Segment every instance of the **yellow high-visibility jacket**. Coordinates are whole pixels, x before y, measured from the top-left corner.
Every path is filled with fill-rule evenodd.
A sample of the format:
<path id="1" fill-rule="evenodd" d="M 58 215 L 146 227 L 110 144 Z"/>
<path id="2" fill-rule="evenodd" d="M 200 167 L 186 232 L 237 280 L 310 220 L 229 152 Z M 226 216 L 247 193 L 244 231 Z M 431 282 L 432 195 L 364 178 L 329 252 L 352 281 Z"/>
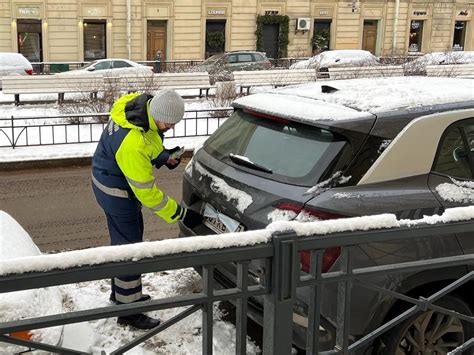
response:
<path id="1" fill-rule="evenodd" d="M 123 192 L 126 198 L 137 198 L 142 205 L 152 210 L 159 216 L 169 223 L 175 222 L 180 219 L 184 211 L 174 199 L 165 195 L 156 185 L 156 179 L 153 173 L 154 164 L 161 154 L 168 154 L 164 151 L 163 142 L 163 135 L 148 112 L 149 102 L 152 96 L 145 94 L 133 93 L 120 97 L 114 104 L 111 111 L 111 119 L 102 135 L 93 158 L 92 167 L 93 183 L 106 194 L 117 197 Z"/>

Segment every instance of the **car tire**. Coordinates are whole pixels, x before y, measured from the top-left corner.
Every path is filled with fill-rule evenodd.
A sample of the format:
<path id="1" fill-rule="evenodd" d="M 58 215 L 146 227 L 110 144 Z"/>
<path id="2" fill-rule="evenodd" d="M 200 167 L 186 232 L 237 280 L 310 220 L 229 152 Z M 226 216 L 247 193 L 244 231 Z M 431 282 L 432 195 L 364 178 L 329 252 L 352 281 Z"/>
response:
<path id="1" fill-rule="evenodd" d="M 470 339 L 474 336 L 474 324 L 459 319 L 451 316 L 429 310 L 422 313 L 418 313 L 394 328 L 379 339 L 376 349 L 375 354 L 380 355 L 402 355 L 406 354 L 425 355 L 446 354 Z M 436 305 L 453 310 L 465 315 L 472 316 L 473 312 L 467 303 L 462 299 L 457 296 L 452 295 L 448 295 L 436 302 Z M 439 333 L 443 328 L 446 332 L 442 334 Z M 449 346 L 448 343 L 453 344 L 458 344 Z"/>

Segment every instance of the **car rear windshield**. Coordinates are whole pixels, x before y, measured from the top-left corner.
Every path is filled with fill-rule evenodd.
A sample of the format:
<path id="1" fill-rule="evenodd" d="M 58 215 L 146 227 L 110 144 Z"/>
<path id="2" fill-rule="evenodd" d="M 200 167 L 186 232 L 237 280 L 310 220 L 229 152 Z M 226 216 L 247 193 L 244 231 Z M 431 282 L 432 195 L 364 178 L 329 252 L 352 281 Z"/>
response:
<path id="1" fill-rule="evenodd" d="M 343 136 L 325 129 L 296 122 L 260 117 L 238 110 L 207 140 L 204 146 L 204 150 L 216 158 L 239 169 L 274 180 L 304 186 L 311 186 L 318 182 L 326 179 L 336 172 L 346 167 L 352 157 L 352 151 L 349 143 Z M 231 154 L 243 157 L 240 161 L 247 159 L 256 164 L 260 169 L 251 168 L 248 164 L 238 164 L 235 159 L 231 160 Z"/>
<path id="2" fill-rule="evenodd" d="M 223 54 L 217 54 L 219 55 L 214 55 L 210 57 L 201 64 L 203 64 L 207 65 L 208 64 L 212 64 L 216 62 L 218 60 L 223 57 Z"/>

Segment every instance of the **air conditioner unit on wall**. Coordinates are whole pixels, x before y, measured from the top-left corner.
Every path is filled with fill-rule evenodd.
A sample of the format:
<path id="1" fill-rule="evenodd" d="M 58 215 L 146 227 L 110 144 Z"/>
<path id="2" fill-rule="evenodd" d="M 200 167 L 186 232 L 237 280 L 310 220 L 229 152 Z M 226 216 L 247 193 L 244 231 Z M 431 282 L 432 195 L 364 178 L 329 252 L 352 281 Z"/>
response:
<path id="1" fill-rule="evenodd" d="M 311 27 L 311 19 L 309 18 L 297 18 L 297 20 L 296 29 L 300 31 L 309 31 Z"/>

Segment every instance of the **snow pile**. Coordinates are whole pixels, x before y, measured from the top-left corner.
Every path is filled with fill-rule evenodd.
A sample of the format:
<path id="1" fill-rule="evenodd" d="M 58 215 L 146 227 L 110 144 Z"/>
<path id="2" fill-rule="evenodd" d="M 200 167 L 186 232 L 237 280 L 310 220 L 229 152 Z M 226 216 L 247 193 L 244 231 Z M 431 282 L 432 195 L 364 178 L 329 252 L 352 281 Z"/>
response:
<path id="1" fill-rule="evenodd" d="M 203 167 L 199 163 L 195 162 L 194 165 L 195 169 L 201 174 L 200 182 L 202 180 L 202 176 L 208 176 L 211 180 L 210 189 L 215 193 L 222 194 L 227 201 L 235 200 L 236 202 L 235 206 L 242 214 L 248 206 L 254 201 L 251 196 L 245 192 L 237 189 L 230 186 L 222 179 L 212 174 Z"/>
<path id="2" fill-rule="evenodd" d="M 325 51 L 314 56 L 307 60 L 300 61 L 291 65 L 289 69 L 307 69 L 318 68 L 341 67 L 353 66 L 356 67 L 360 66 L 379 65 L 378 59 L 368 51 L 362 50 L 332 50 L 330 51 Z"/>
<path id="3" fill-rule="evenodd" d="M 312 84 L 306 88 L 302 88 L 297 91 L 287 94 L 281 91 L 275 91 L 245 96 L 236 100 L 233 106 L 241 108 L 249 108 L 258 112 L 273 116 L 291 119 L 298 119 L 298 121 L 306 122 L 344 120 L 371 117 L 366 113 L 357 111 L 351 108 L 342 106 L 337 103 L 330 103 L 316 100 L 311 97 L 300 95 L 300 90 L 312 92 L 321 91 L 319 84 Z"/>
<path id="4" fill-rule="evenodd" d="M 447 223 L 472 220 L 474 217 L 474 206 L 468 206 L 466 207 L 459 207 L 447 209 L 445 211 L 442 215 L 425 216 L 421 219 L 417 220 L 401 220 L 400 222 L 402 226 L 408 226 L 408 227 L 416 225 L 427 224 Z"/>
<path id="5" fill-rule="evenodd" d="M 198 311 L 126 353 L 128 354 L 146 355 L 165 354 L 200 354 L 202 339 L 202 311 Z M 182 269 L 178 270 L 147 274 L 142 276 L 143 291 L 154 299 L 163 299 L 179 295 L 183 295 L 201 292 L 200 276 L 193 269 Z M 62 291 L 67 299 L 68 311 L 79 311 L 93 308 L 110 306 L 108 299 L 110 287 L 108 279 L 61 286 Z M 89 322 L 92 328 L 95 341 L 90 351 L 94 354 L 99 354 L 103 351 L 109 353 L 142 335 L 143 331 L 117 325 L 116 317 Z M 230 323 L 223 321 L 224 313 L 215 303 L 213 315 L 213 350 L 215 354 L 235 354 L 235 327 Z M 146 313 L 150 316 L 158 318 L 164 321 L 183 311 L 188 307 L 179 307 Z M 257 354 L 261 350 L 248 339 L 247 346 L 247 354 Z"/>
<path id="6" fill-rule="evenodd" d="M 380 214 L 382 215 L 348 218 L 342 219 L 321 221 L 305 223 L 301 223 L 296 221 L 278 221 L 271 224 L 266 228 L 274 232 L 285 231 L 294 231 L 299 236 L 324 235 L 332 233 L 362 230 L 381 229 L 388 228 L 399 227 L 400 223 L 394 214 Z"/>
<path id="7" fill-rule="evenodd" d="M 388 78 L 366 78 L 347 80 L 341 80 L 306 84 L 278 89 L 271 91 L 283 95 L 303 97 L 349 107 L 357 110 L 369 112 L 375 114 L 399 109 L 414 110 L 421 107 L 460 102 L 468 102 L 473 100 L 474 80 L 470 79 L 427 77 L 392 77 Z M 322 93 L 321 85 L 329 85 L 339 90 L 329 94 Z"/>
<path id="8" fill-rule="evenodd" d="M 24 256 L 29 256 L 40 255 L 41 253 L 38 247 L 33 242 L 28 234 L 18 222 L 7 213 L 0 210 L 0 260 L 12 259 Z"/>
<path id="9" fill-rule="evenodd" d="M 234 106 L 275 116 L 311 123 L 323 121 L 346 120 L 353 120 L 372 117 L 381 113 L 400 110 L 414 111 L 424 107 L 453 103 L 460 103 L 473 102 L 474 80 L 470 79 L 425 77 L 391 77 L 389 78 L 367 78 L 310 83 L 285 87 L 262 93 L 246 96 L 238 99 L 234 102 Z M 322 92 L 323 84 L 333 87 L 338 90 L 329 94 Z"/>
<path id="10" fill-rule="evenodd" d="M 73 267 L 89 265 L 96 265 L 109 262 L 128 261 L 135 261 L 147 258 L 154 258 L 159 256 L 204 250 L 221 249 L 236 246 L 249 246 L 267 242 L 271 239 L 271 232 L 266 230 L 243 232 L 218 235 L 200 236 L 190 238 L 170 239 L 150 242 L 146 242 L 129 245 L 113 246 L 109 246 L 65 252 L 58 254 L 53 254 L 31 257 L 22 257 L 10 260 L 0 261 L 0 275 L 5 275 L 15 273 L 22 273 L 34 271 L 49 271 L 55 269 L 65 269 Z"/>
<path id="11" fill-rule="evenodd" d="M 413 61 L 408 63 L 408 65 L 420 65 L 424 66 L 429 65 L 466 64 L 474 64 L 474 51 L 453 51 L 451 52 L 434 52 L 426 54 L 418 58 Z"/>
<path id="12" fill-rule="evenodd" d="M 0 303 L 1 307 L 0 316 L 0 322 L 12 321 L 17 320 L 34 317 L 58 314 L 63 312 L 63 298 L 61 293 L 56 288 L 48 287 L 50 288 L 33 289 L 7 293 L 0 293 Z M 41 255 L 41 252 L 31 239 L 27 232 L 10 215 L 3 211 L 0 211 L 0 260 L 10 260 L 15 263 L 20 257 L 33 257 Z M 65 329 L 60 326 L 31 330 L 32 340 L 55 345 L 59 343 Z M 7 346 L 4 348 L 0 348 L 0 353 L 5 354 L 12 354 L 18 352 L 18 348 L 11 346 Z M 81 349 L 87 351 L 87 345 L 83 344 Z"/>
<path id="13" fill-rule="evenodd" d="M 474 202 L 474 182 L 463 181 L 459 181 L 452 179 L 453 183 L 444 183 L 437 186 L 436 189 L 437 192 L 443 200 L 450 202 L 466 203 L 465 204 Z"/>

